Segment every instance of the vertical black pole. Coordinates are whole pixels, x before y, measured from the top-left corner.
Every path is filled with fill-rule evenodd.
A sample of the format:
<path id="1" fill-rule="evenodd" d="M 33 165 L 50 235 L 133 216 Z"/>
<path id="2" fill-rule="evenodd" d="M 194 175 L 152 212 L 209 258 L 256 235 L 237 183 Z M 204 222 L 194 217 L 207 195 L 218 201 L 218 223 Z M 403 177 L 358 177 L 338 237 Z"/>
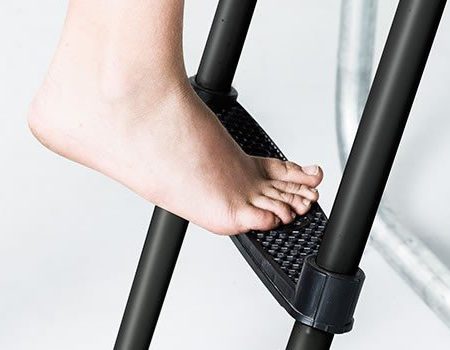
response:
<path id="1" fill-rule="evenodd" d="M 317 265 L 332 272 L 347 275 L 353 275 L 358 267 L 403 133 L 440 21 L 446 2 L 445 0 L 401 0 L 399 4 L 362 118 L 344 173 L 317 258 Z M 328 349 L 331 344 L 330 334 L 318 333 L 303 325 L 295 325 L 288 350 L 317 350 Z"/>
<path id="2" fill-rule="evenodd" d="M 156 206 L 150 225 L 128 301 L 114 348 L 116 350 L 148 350 L 164 300 L 188 224 L 188 222 Z"/>
<path id="3" fill-rule="evenodd" d="M 228 92 L 231 88 L 232 83 L 239 60 L 257 1 L 255 0 L 220 0 L 217 9 L 205 49 L 196 78 L 196 82 L 200 87 L 217 92 Z"/>

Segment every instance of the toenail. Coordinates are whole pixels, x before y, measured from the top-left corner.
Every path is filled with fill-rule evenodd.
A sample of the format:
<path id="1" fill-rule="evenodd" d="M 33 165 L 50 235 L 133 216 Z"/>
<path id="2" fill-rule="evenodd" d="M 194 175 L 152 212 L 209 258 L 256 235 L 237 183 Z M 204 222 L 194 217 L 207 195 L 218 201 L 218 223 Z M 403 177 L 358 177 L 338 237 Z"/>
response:
<path id="1" fill-rule="evenodd" d="M 311 205 L 311 201 L 307 199 L 303 199 L 303 203 L 307 206 L 309 207 Z"/>
<path id="2" fill-rule="evenodd" d="M 310 165 L 312 166 L 308 166 L 302 167 L 302 170 L 308 175 L 317 175 L 319 172 L 319 167 L 316 165 Z"/>

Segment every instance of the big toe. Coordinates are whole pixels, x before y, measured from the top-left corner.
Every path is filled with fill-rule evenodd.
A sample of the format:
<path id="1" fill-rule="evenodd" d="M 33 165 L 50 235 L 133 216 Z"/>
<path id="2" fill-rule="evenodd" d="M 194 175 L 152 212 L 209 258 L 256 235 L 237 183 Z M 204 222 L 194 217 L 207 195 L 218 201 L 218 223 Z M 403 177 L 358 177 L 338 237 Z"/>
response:
<path id="1" fill-rule="evenodd" d="M 320 184 L 323 178 L 323 172 L 320 166 L 316 165 L 306 166 L 301 166 L 293 162 L 279 160 L 277 159 L 268 158 L 262 160 L 263 166 L 267 174 L 270 179 L 303 184 L 309 187 L 314 188 Z"/>

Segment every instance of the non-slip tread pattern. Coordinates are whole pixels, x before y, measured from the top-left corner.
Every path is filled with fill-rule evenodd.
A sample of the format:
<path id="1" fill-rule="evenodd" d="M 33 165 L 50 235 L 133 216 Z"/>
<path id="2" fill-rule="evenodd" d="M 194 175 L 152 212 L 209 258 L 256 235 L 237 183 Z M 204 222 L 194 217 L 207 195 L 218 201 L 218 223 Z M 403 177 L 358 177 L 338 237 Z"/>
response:
<path id="1" fill-rule="evenodd" d="M 305 258 L 309 255 L 318 253 L 327 220 L 325 215 L 316 203 L 306 216 L 298 216 L 294 222 L 268 232 L 252 232 L 247 235 L 254 243 L 260 245 L 265 252 L 274 260 L 285 274 L 295 283 L 297 283 Z M 271 139 L 259 125 L 239 103 L 235 102 L 231 105 L 212 107 L 218 118 L 234 139 L 248 155 L 276 158 L 283 160 L 288 160 Z"/>
<path id="2" fill-rule="evenodd" d="M 298 282 L 299 277 L 305 258 L 312 254 L 317 255 L 322 239 L 324 229 L 326 223 L 326 219 L 323 214 L 319 212 L 315 212 L 312 219 L 307 217 L 299 217 L 294 223 L 269 232 L 256 232 L 251 234 L 256 236 L 256 240 L 262 245 L 264 250 L 273 257 L 274 260 L 279 264 L 281 268 L 294 282 Z M 306 221 L 306 225 L 302 225 L 302 221 Z"/>

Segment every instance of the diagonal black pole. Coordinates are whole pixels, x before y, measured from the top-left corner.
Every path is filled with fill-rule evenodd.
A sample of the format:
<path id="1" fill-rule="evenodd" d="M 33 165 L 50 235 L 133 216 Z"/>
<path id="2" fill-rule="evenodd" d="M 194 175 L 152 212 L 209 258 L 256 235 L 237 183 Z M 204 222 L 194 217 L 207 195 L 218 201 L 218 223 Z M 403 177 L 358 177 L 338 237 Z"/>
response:
<path id="1" fill-rule="evenodd" d="M 212 26 L 200 64 L 198 72 L 196 76 L 196 83 L 202 88 L 215 93 L 229 93 L 232 84 L 251 21 L 256 6 L 257 0 L 220 0 L 215 15 Z"/>
<path id="2" fill-rule="evenodd" d="M 317 258 L 317 264 L 328 271 L 345 275 L 353 275 L 358 267 L 400 142 L 440 21 L 446 2 L 445 0 L 401 0 L 398 7 L 362 118 L 344 173 Z M 331 347 L 332 335 L 296 323 L 287 350 L 326 350 Z"/>
<path id="3" fill-rule="evenodd" d="M 158 319 L 188 224 L 187 221 L 169 212 L 157 207 L 154 213 L 138 266 L 115 345 L 113 350 L 148 350 Z M 196 79 L 196 84 L 207 91 L 213 93 L 227 93 L 231 91 L 231 85 L 257 0 L 220 0 L 217 9 Z"/>
<path id="4" fill-rule="evenodd" d="M 156 206 L 150 225 L 148 233 L 137 269 L 118 335 L 114 348 L 116 350 L 147 350 L 150 344 L 178 256 L 185 234 L 188 225 L 187 221 Z"/>

